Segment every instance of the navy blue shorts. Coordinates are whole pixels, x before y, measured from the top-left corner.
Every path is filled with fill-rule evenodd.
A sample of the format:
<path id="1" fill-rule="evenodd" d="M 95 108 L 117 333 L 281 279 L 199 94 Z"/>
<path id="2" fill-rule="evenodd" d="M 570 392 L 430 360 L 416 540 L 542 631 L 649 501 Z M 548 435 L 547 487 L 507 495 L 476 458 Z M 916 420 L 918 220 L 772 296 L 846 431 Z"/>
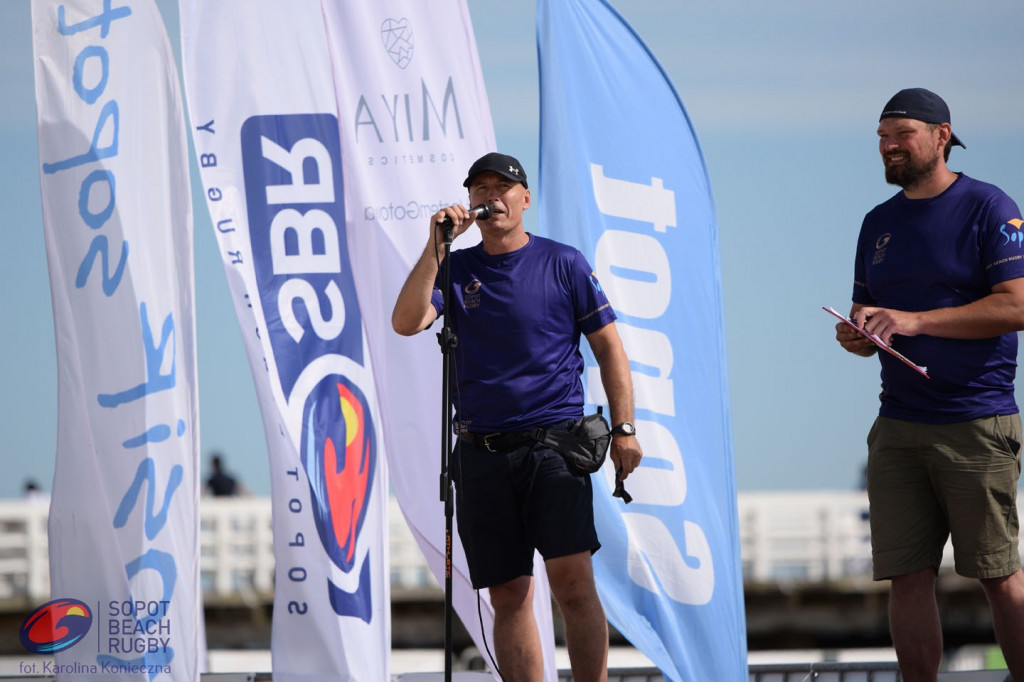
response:
<path id="1" fill-rule="evenodd" d="M 498 585 L 524 575 L 532 575 L 535 549 L 547 560 L 586 551 L 595 552 L 600 548 L 594 523 L 592 484 L 589 476 L 576 476 L 569 471 L 561 455 L 540 443 L 530 443 L 505 452 L 494 453 L 461 439 L 457 443 L 452 459 L 452 476 L 456 489 L 456 518 L 473 585 L 477 589 Z"/>

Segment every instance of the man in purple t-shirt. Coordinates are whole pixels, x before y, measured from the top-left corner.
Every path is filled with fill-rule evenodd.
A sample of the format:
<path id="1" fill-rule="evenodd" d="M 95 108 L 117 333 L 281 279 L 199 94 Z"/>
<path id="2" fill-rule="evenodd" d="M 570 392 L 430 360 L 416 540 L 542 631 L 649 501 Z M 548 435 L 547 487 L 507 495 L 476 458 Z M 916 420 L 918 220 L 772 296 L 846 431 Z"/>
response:
<path id="1" fill-rule="evenodd" d="M 431 217 L 429 241 L 398 296 L 392 316 L 394 331 L 409 336 L 428 328 L 442 314 L 448 315 L 458 339 L 454 361 L 456 426 L 459 436 L 451 467 L 456 493 L 458 527 L 474 588 L 488 588 L 495 613 L 494 636 L 498 665 L 503 679 L 531 681 L 543 678 L 542 650 L 533 612 L 532 564 L 535 550 L 543 555 L 551 591 L 562 612 L 574 680 L 601 681 L 607 678 L 608 629 L 596 590 L 590 555 L 600 547 L 594 526 L 590 476 L 573 475 L 559 454 L 533 437 L 536 428 L 566 429 L 583 415 L 581 336 L 585 336 L 599 365 L 613 426 L 610 456 L 621 481 L 635 469 L 643 455 L 635 437 L 631 373 L 610 304 L 582 254 L 574 248 L 527 233 L 521 220 L 531 201 L 525 171 L 515 158 L 492 152 L 474 162 L 465 181 L 471 206 L 489 205 L 490 216 L 479 216 L 460 205 L 448 206 Z M 444 311 L 437 275 L 444 255 L 444 220 L 451 219 L 454 238 L 476 223 L 483 238 L 479 245 L 451 252 L 449 309 Z"/>
<path id="2" fill-rule="evenodd" d="M 883 108 L 878 129 L 886 180 L 903 190 L 867 214 L 858 239 L 851 319 L 929 372 L 923 377 L 888 353 L 880 353 L 882 386 L 880 413 L 868 436 L 868 486 L 874 578 L 891 580 L 890 626 L 903 680 L 935 682 L 943 651 L 941 626 L 935 596 L 936 575 L 947 538 L 952 538 L 956 572 L 979 580 L 990 602 L 997 638 L 1014 679 L 1024 680 L 1024 576 L 1020 569 L 1016 494 L 1021 462 L 1021 423 L 1013 391 L 1019 330 L 1024 329 L 1024 235 L 1019 207 L 997 187 L 951 171 L 946 164 L 952 145 L 965 146 L 952 131 L 947 104 L 934 93 L 918 88 L 899 91 Z M 872 342 L 840 322 L 835 329 L 838 342 L 851 353 L 870 357 L 877 349 Z"/>

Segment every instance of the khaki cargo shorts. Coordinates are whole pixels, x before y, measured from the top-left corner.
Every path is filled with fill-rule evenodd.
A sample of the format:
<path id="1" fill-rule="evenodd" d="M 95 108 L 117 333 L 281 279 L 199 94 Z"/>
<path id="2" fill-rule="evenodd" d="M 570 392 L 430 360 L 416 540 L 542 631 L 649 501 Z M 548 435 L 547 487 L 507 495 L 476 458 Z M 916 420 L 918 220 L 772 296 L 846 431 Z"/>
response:
<path id="1" fill-rule="evenodd" d="M 874 580 L 881 580 L 940 565 L 947 538 L 952 537 L 956 573 L 973 578 L 994 578 L 1012 574 L 1021 567 L 1018 545 L 1017 484 L 1021 469 L 1021 422 L 1019 414 L 1003 415 L 950 424 L 928 424 L 878 417 L 868 436 L 868 469 L 867 473 Z"/>

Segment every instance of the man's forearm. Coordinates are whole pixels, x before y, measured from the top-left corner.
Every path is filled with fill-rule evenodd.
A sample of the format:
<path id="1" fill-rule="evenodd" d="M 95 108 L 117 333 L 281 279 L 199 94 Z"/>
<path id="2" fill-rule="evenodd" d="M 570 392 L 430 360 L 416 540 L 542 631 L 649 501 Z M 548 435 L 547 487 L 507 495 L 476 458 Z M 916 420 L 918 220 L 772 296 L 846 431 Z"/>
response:
<path id="1" fill-rule="evenodd" d="M 1019 331 L 1024 327 L 1024 306 L 1020 300 L 1009 292 L 994 292 L 988 296 L 966 305 L 932 310 L 919 313 L 920 333 L 945 338 L 968 339 L 977 339 L 990 338 Z"/>
<path id="2" fill-rule="evenodd" d="M 589 339 L 600 369 L 601 380 L 609 405 L 609 417 L 613 425 L 626 421 L 634 421 L 634 395 L 629 361 L 617 332 L 602 330 L 594 334 L 594 338 Z"/>
<path id="3" fill-rule="evenodd" d="M 405 281 L 396 301 L 392 316 L 392 325 L 395 331 L 404 335 L 411 335 L 421 331 L 432 321 L 432 311 L 431 296 L 437 275 L 439 257 L 432 244 L 428 244 Z"/>

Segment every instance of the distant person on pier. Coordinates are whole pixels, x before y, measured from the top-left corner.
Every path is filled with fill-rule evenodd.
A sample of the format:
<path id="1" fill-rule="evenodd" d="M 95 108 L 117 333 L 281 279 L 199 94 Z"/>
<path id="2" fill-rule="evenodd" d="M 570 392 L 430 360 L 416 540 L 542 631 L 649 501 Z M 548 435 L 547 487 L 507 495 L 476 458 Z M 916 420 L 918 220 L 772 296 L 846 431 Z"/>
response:
<path id="1" fill-rule="evenodd" d="M 207 492 L 214 497 L 228 497 L 237 496 L 243 494 L 244 488 L 237 478 L 228 473 L 224 467 L 222 454 L 216 453 L 211 458 L 211 465 L 213 470 L 207 481 Z"/>
<path id="2" fill-rule="evenodd" d="M 35 479 L 30 478 L 25 480 L 23 487 L 23 498 L 28 501 L 35 503 L 44 503 L 48 504 L 50 500 L 50 496 L 43 491 Z"/>
<path id="3" fill-rule="evenodd" d="M 1024 223 L 1017 204 L 997 187 L 949 170 L 947 163 L 952 145 L 965 146 L 952 131 L 947 103 L 932 92 L 918 88 L 899 91 L 883 108 L 877 131 L 886 180 L 903 190 L 866 214 L 857 244 L 851 314 L 853 322 L 929 372 L 926 378 L 886 351 L 881 354 L 881 408 L 868 436 L 867 475 L 874 579 L 890 579 L 890 629 L 903 680 L 935 682 L 943 653 L 943 638 L 935 593 L 937 573 L 947 538 L 952 537 L 956 573 L 979 580 L 990 604 L 996 635 L 1013 678 L 1024 681 L 1024 583 L 1018 546 L 1017 487 L 1021 464 L 1021 421 L 1013 393 L 1019 331 L 1024 329 Z M 840 322 L 835 335 L 844 350 L 868 357 L 878 351 L 872 341 Z"/>

